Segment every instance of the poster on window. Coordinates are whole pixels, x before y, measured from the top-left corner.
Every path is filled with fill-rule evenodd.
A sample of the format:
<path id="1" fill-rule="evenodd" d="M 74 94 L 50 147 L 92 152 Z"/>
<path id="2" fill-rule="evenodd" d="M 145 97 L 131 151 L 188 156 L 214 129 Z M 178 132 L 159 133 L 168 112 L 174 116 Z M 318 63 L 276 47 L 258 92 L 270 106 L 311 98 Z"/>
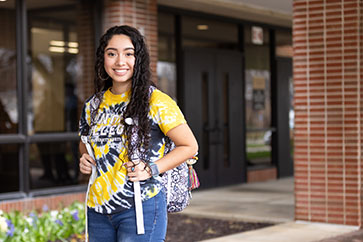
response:
<path id="1" fill-rule="evenodd" d="M 253 104 L 253 110 L 264 110 L 265 108 L 265 94 L 266 82 L 264 77 L 260 76 L 254 76 L 253 79 L 253 94 L 252 98 Z"/>
<path id="2" fill-rule="evenodd" d="M 264 110 L 265 108 L 265 94 L 263 89 L 255 89 L 257 90 L 253 90 L 253 109 L 256 110 Z"/>

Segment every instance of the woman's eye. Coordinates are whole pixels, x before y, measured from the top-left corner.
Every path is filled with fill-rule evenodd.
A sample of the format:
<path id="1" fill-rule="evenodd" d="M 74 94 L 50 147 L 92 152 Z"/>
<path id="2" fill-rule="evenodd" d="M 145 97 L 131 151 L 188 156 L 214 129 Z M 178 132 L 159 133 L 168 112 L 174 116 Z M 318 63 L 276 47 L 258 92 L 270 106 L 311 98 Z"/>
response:
<path id="1" fill-rule="evenodd" d="M 110 52 L 106 54 L 110 57 L 113 57 L 117 55 L 114 53 Z"/>
<path id="2" fill-rule="evenodd" d="M 134 53 L 126 53 L 126 56 L 134 56 Z"/>

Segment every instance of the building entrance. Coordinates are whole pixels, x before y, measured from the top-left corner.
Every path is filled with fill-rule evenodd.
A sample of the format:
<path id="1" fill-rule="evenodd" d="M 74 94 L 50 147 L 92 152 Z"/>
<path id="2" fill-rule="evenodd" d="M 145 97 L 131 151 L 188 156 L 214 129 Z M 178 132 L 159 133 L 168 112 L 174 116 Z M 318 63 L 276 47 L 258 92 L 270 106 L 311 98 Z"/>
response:
<path id="1" fill-rule="evenodd" d="M 183 58 L 184 69 L 183 73 L 184 79 L 183 101 L 184 112 L 191 127 L 199 143 L 199 161 L 196 166 L 201 183 L 202 188 L 240 183 L 245 181 L 244 156 L 244 126 L 243 107 L 244 103 L 242 69 L 242 56 L 238 51 L 215 50 L 188 49 L 184 51 Z"/>

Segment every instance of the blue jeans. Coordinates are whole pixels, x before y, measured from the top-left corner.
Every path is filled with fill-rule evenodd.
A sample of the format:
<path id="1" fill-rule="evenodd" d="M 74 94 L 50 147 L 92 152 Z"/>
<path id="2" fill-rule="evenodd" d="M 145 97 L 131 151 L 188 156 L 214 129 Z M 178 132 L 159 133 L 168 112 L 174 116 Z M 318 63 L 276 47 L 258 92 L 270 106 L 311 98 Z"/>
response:
<path id="1" fill-rule="evenodd" d="M 142 203 L 144 220 L 145 234 L 137 235 L 135 207 L 118 213 L 109 215 L 98 213 L 88 208 L 88 224 L 89 242 L 159 242 L 165 240 L 167 227 L 167 220 L 166 201 L 164 192 L 160 191 L 155 197 L 147 200 Z"/>

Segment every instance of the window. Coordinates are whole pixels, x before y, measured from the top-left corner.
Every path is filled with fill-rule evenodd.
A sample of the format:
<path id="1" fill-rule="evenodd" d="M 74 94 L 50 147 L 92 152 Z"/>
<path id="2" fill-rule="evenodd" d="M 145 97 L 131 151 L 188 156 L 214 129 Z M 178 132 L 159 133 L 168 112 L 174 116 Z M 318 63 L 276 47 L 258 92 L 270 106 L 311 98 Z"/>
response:
<path id="1" fill-rule="evenodd" d="M 87 182 L 79 174 L 78 134 L 78 121 L 83 101 L 90 95 L 89 89 L 92 89 L 92 79 L 89 85 L 84 85 L 79 73 L 83 73 L 81 67 L 90 69 L 89 63 L 93 62 L 94 48 L 90 37 L 78 32 L 85 31 L 91 35 L 94 30 L 94 23 L 77 17 L 81 15 L 89 16 L 92 11 L 93 1 L 62 0 L 58 1 L 21 0 L 8 0 L 0 3 L 0 26 L 2 30 L 2 35 L 0 39 L 0 74 L 2 78 L 0 85 L 0 182 L 0 195 L 6 198 L 24 196 L 18 192 L 29 194 L 47 194 L 52 192 L 42 188 L 52 188 L 62 186 L 70 186 L 61 190 L 64 191 L 82 190 L 83 186 L 71 186 Z M 88 42 L 82 46 L 83 54 L 79 49 L 80 36 Z M 22 7 L 26 8 L 27 14 L 22 16 L 16 15 Z"/>
<path id="2" fill-rule="evenodd" d="M 29 75 L 31 79 L 30 81 L 29 106 L 29 134 L 49 132 L 56 132 L 77 131 L 77 110 L 78 98 L 75 93 L 77 86 L 77 69 L 79 68 L 77 60 L 78 48 L 79 45 L 77 37 L 76 24 L 76 14 L 74 5 L 68 5 L 75 1 L 57 1 L 58 6 L 39 6 L 29 9 L 29 31 L 30 35 L 29 52 L 31 63 L 31 67 Z"/>
<path id="3" fill-rule="evenodd" d="M 18 132 L 18 124 L 19 120 L 17 96 L 16 60 L 16 23 L 15 0 L 11 0 L 4 2 L 0 2 L 0 24 L 2 31 L 0 42 L 0 74 L 1 78 L 0 87 L 0 134 L 13 134 Z"/>
<path id="4" fill-rule="evenodd" d="M 58 133 L 77 132 L 79 115 L 80 101 L 76 93 L 79 81 L 80 68 L 78 55 L 79 51 L 79 45 L 77 29 L 77 0 L 64 0 L 62 1 L 27 1 L 28 13 L 28 29 L 29 37 L 28 50 L 30 62 L 29 77 L 28 122 L 28 135 L 49 134 L 48 140 L 38 141 L 30 145 L 29 161 L 30 189 L 34 189 L 77 184 L 79 179 L 78 166 L 78 141 L 55 141 L 50 134 Z"/>
<path id="5" fill-rule="evenodd" d="M 39 142 L 30 146 L 30 174 L 31 184 L 30 188 L 32 189 L 78 184 L 79 174 L 79 161 L 78 142 L 73 141 L 71 142 Z"/>
<path id="6" fill-rule="evenodd" d="M 263 28 L 262 27 L 262 32 L 258 32 L 259 35 L 257 41 L 252 39 L 256 30 L 255 26 L 245 25 L 245 96 L 246 138 L 246 149 L 247 161 L 249 166 L 262 165 L 267 165 L 271 164 L 271 136 L 273 131 L 271 128 L 271 92 L 270 69 L 270 58 L 269 33 L 267 29 Z M 261 28 L 257 26 L 257 31 L 261 29 Z"/>
<path id="7" fill-rule="evenodd" d="M 236 24 L 227 23 L 209 19 L 199 18 L 193 17 L 183 16 L 182 27 L 183 42 L 182 43 L 183 47 L 213 48 L 218 49 L 231 49 L 238 50 L 238 29 Z"/>
<path id="8" fill-rule="evenodd" d="M 157 66 L 158 86 L 160 89 L 169 95 L 175 100 L 177 99 L 176 76 L 176 56 L 175 41 L 174 16 L 166 13 L 158 13 L 158 59 Z"/>

